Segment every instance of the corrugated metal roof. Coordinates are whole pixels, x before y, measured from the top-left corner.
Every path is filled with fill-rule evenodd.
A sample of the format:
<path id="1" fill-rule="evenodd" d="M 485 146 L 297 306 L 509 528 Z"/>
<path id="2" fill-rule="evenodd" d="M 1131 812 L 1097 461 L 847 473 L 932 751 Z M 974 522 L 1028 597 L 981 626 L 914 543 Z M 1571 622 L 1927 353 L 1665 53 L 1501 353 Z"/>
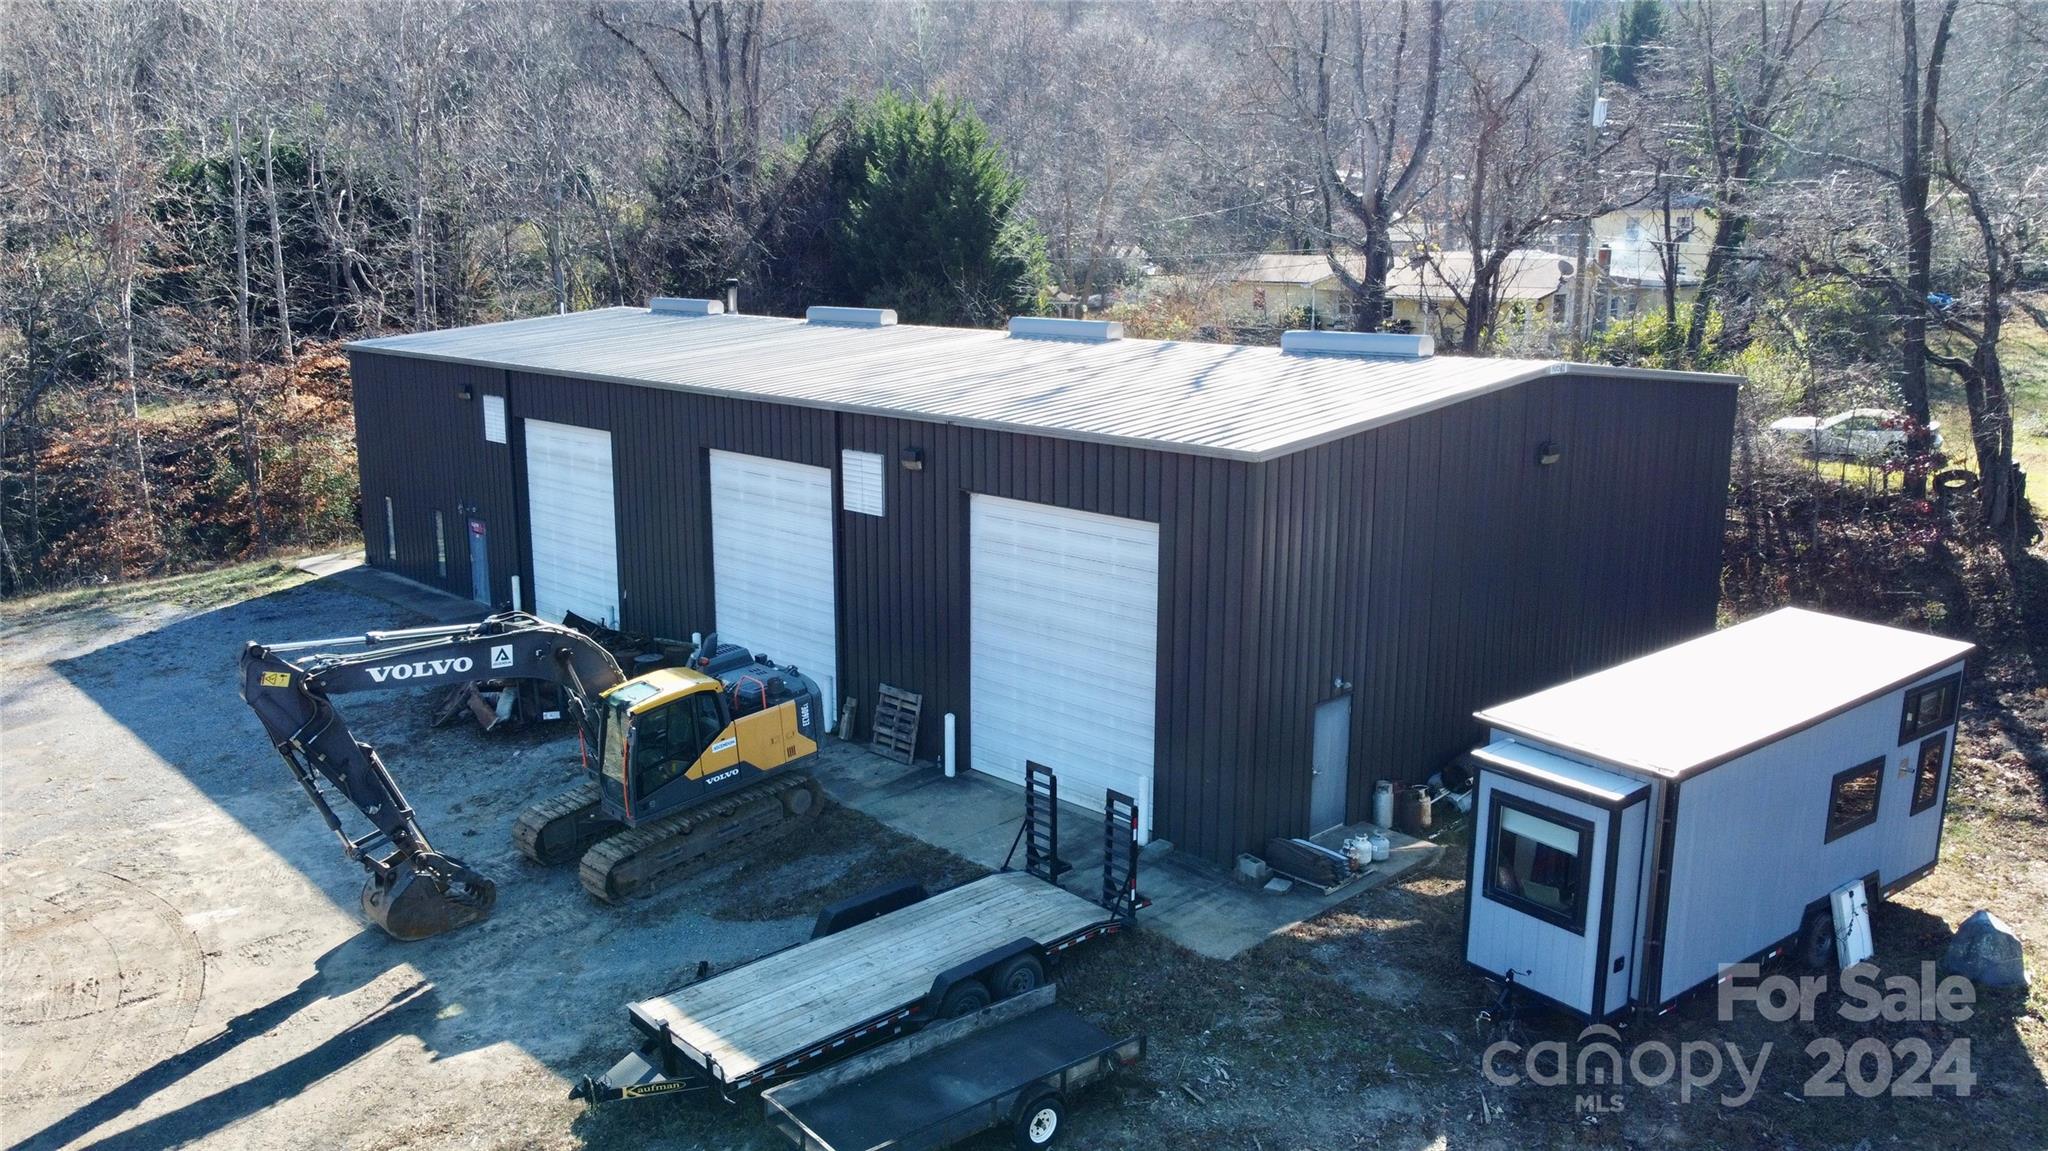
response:
<path id="1" fill-rule="evenodd" d="M 1681 776 L 1763 744 L 1959 661 L 1974 648 L 1970 643 L 1808 611 L 1788 608 L 1477 713 L 1480 722 L 1612 764 L 1664 776 Z"/>
<path id="2" fill-rule="evenodd" d="M 349 349 L 630 384 L 1248 460 L 1269 459 L 1567 368 L 1549 361 L 1467 358 L 1384 360 L 1347 356 L 1287 354 L 1270 347 L 1134 340 L 1088 343 L 1013 337 L 1003 332 L 904 325 L 863 329 L 752 315 L 671 316 L 633 307 L 606 309 L 356 341 Z M 1570 371 L 1642 377 L 1681 375 L 1574 365 Z M 1732 383 L 1735 377 L 1683 376 Z"/>

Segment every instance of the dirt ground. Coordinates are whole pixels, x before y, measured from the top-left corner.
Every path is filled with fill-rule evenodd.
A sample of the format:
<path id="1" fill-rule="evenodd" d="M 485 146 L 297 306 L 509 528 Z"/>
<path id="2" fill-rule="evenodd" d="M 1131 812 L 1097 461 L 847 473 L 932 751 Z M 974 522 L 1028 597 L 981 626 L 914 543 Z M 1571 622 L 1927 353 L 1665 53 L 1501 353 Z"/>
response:
<path id="1" fill-rule="evenodd" d="M 405 623 L 389 604 L 263 564 L 219 573 L 9 605 L 0 637 L 0 1143 L 9 1147 L 766 1148 L 779 1145 L 749 1109 L 653 1101 L 588 1112 L 565 1097 L 575 1078 L 604 1070 L 631 1042 L 620 1005 L 677 983 L 702 960 L 724 965 L 803 938 L 819 904 L 905 871 L 968 871 L 848 811 L 829 810 L 812 836 L 620 910 L 593 904 L 570 873 L 527 864 L 508 842 L 513 812 L 575 776 L 575 740 L 561 731 L 490 737 L 467 727 L 430 730 L 423 696 L 402 692 L 351 699 L 349 718 L 394 764 L 430 835 L 501 884 L 494 918 L 441 939 L 400 946 L 363 927 L 354 908 L 362 873 L 343 857 L 235 694 L 234 652 L 248 638 L 304 638 Z M 1368 894 L 1230 963 L 1202 960 L 1142 932 L 1081 953 L 1062 973 L 1062 997 L 1111 1027 L 1150 1033 L 1149 1061 L 1075 1110 L 1071 1146 L 1145 1148 L 1533 1147 L 1574 1143 L 1724 1147 L 2048 1147 L 2048 993 L 1986 995 L 1966 1023 L 1721 1025 L 1710 998 L 1626 1035 L 1624 1044 L 1710 1038 L 1778 1051 L 1752 1101 L 1736 1108 L 1671 1085 L 1621 1088 L 1616 1106 L 1589 1112 L 1567 1087 L 1496 1087 L 1481 1075 L 1483 989 L 1458 963 L 1465 855 L 1454 843 L 1439 866 Z M 2031 666 L 2007 669 L 1969 704 L 1942 868 L 1877 914 L 1881 965 L 1902 972 L 1938 955 L 1951 926 L 1988 905 L 2024 934 L 2037 969 L 2048 952 L 2048 822 L 2042 800 L 2041 725 L 2048 697 Z M 1976 1084 L 1969 1097 L 1800 1099 L 1816 1035 L 1969 1041 Z M 1574 1041 L 1578 1026 L 1535 1017 L 1515 1037 Z"/>

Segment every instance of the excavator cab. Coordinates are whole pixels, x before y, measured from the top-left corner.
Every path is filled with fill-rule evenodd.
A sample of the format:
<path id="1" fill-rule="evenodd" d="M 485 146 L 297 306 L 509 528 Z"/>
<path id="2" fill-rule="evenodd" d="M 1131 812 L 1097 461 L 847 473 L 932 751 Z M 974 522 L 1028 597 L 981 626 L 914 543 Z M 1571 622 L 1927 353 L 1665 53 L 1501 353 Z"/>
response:
<path id="1" fill-rule="evenodd" d="M 796 672 L 749 660 L 739 668 L 723 668 L 724 678 L 695 668 L 661 668 L 604 692 L 595 711 L 600 728 L 594 741 L 598 749 L 596 771 L 605 816 L 632 826 L 711 797 L 715 793 L 742 787 L 789 763 L 807 758 L 816 751 L 816 689 Z"/>
<path id="2" fill-rule="evenodd" d="M 702 796 L 708 789 L 703 779 L 717 769 L 737 765 L 737 738 L 727 732 L 731 725 L 725 693 L 720 680 L 684 669 L 663 669 L 624 683 L 604 694 L 598 712 L 601 724 L 599 775 L 606 815 L 633 825 Z"/>

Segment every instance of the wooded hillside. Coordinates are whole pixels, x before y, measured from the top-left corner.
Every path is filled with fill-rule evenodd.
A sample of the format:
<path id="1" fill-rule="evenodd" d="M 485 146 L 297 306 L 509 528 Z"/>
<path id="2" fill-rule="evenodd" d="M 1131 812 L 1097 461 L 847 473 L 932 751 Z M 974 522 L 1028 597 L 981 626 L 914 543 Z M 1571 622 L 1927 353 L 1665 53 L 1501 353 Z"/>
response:
<path id="1" fill-rule="evenodd" d="M 1753 433 L 1773 416 L 1867 404 L 1905 412 L 1913 450 L 1878 482 L 1920 492 L 1931 474 L 1960 463 L 1982 478 L 1975 513 L 2016 538 L 2013 459 L 2048 458 L 2038 294 L 2048 226 L 2048 7 L 2030 0 L 1636 0 L 949 4 L 680 0 L 556 5 L 466 0 L 332 6 L 300 0 L 23 0 L 8 7 L 0 58 L 0 592 L 160 572 L 354 533 L 352 429 L 341 340 L 722 289 L 738 278 L 745 310 L 791 314 L 814 302 L 897 307 L 908 321 L 993 324 L 1016 312 L 1107 313 L 1141 335 L 1262 340 L 1321 315 L 1245 317 L 1223 299 L 1254 256 L 1295 252 L 1326 263 L 1346 300 L 1340 322 L 1370 329 L 1395 322 L 1388 279 L 1407 268 L 1468 268 L 1438 333 L 1440 352 L 1563 354 L 1745 372 L 1744 467 L 1770 454 Z M 1505 288 L 1518 252 L 1596 262 L 1592 220 L 1626 208 L 1646 219 L 1668 291 L 1646 314 L 1609 320 L 1575 297 L 1571 322 L 1534 328 Z M 1680 275 L 1674 204 L 1695 204 L 1713 240 L 1697 276 Z"/>

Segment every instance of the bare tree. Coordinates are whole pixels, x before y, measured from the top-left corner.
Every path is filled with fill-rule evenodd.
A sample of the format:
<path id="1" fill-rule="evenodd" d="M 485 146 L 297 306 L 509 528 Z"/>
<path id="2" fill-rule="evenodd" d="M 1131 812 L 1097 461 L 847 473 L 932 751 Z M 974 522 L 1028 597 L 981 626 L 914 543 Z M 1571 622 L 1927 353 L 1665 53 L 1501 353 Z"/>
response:
<path id="1" fill-rule="evenodd" d="M 1682 49 L 1694 69 L 1689 94 L 1697 109 L 1697 145 L 1705 160 L 1718 219 L 1714 241 L 1705 264 L 1684 342 L 1687 357 L 1697 357 L 1703 348 L 1709 312 L 1730 297 L 1729 283 L 1748 237 L 1754 199 L 1773 174 L 1779 140 L 1809 91 L 1817 67 L 1806 51 L 1816 37 L 1839 17 L 1842 0 L 1794 0 L 1776 7 L 1766 0 L 1739 7 L 1710 0 L 1696 0 L 1679 8 L 1680 25 L 1687 34 Z"/>
<path id="2" fill-rule="evenodd" d="M 1571 78 L 1558 74 L 1554 58 L 1532 43 L 1482 27 L 1463 43 L 1456 64 L 1465 84 L 1456 110 L 1464 138 L 1448 151 L 1460 169 L 1449 183 L 1465 187 L 1450 229 L 1463 243 L 1470 270 L 1461 276 L 1439 265 L 1439 276 L 1464 315 L 1456 346 L 1466 354 L 1478 354 L 1493 336 L 1509 263 L 1533 241 L 1566 223 L 1585 220 L 1617 205 L 1623 198 L 1604 192 L 1597 177 L 1601 162 L 1628 142 L 1632 129 L 1613 130 L 1587 150 L 1579 139 L 1571 104 Z M 1617 175 L 1609 183 L 1620 188 L 1626 181 Z"/>
<path id="3" fill-rule="evenodd" d="M 1347 6 L 1317 5 L 1306 22 L 1299 6 L 1275 7 L 1277 27 L 1263 30 L 1263 51 L 1306 138 L 1320 209 L 1321 249 L 1356 304 L 1354 324 L 1361 331 L 1377 331 L 1392 314 L 1385 284 L 1393 265 L 1395 223 L 1414 198 L 1436 136 L 1445 44 L 1445 0 L 1425 0 L 1421 44 L 1413 44 L 1415 6 L 1406 0 L 1391 7 L 1354 2 Z M 1355 273 L 1345 257 L 1352 251 L 1363 252 L 1362 269 Z"/>

